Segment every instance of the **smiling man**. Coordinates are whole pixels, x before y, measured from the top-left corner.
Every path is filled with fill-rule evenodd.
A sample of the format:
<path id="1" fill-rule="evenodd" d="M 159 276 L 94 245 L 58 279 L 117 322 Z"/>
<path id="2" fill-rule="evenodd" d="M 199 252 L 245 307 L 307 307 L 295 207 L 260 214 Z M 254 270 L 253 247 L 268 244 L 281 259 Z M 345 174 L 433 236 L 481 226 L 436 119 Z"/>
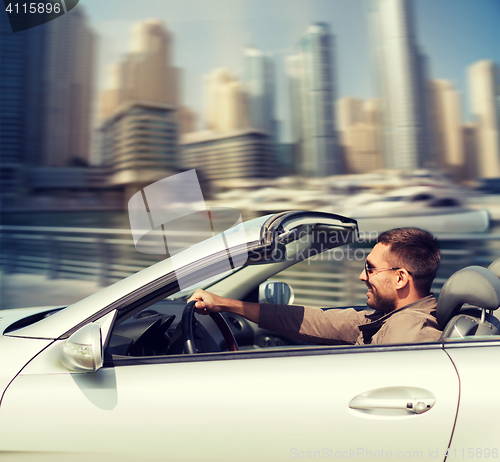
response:
<path id="1" fill-rule="evenodd" d="M 366 259 L 360 278 L 367 286 L 367 306 L 373 310 L 357 311 L 353 308 L 343 309 L 320 309 L 298 306 L 261 304 L 245 302 L 224 298 L 202 290 L 197 290 L 190 299 L 197 300 L 196 309 L 199 314 L 221 311 L 237 313 L 258 324 L 263 328 L 300 340 L 329 344 L 368 344 L 413 343 L 437 341 L 442 334 L 436 319 L 437 300 L 430 292 L 441 258 L 436 239 L 428 232 L 415 228 L 397 228 L 383 233 L 378 237 L 378 242 Z"/>

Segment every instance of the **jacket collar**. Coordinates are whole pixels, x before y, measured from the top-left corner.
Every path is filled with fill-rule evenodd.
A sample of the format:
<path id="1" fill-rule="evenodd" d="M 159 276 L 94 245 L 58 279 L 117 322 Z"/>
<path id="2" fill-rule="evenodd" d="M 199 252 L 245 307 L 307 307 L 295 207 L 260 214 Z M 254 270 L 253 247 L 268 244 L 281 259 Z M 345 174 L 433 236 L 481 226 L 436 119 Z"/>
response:
<path id="1" fill-rule="evenodd" d="M 362 333 L 366 331 L 378 330 L 387 319 L 397 313 L 399 313 L 404 310 L 409 310 L 420 311 L 430 315 L 436 309 L 437 301 L 432 292 L 431 294 L 396 310 L 386 313 L 379 311 L 375 311 L 365 316 L 373 322 L 358 326 Z"/>

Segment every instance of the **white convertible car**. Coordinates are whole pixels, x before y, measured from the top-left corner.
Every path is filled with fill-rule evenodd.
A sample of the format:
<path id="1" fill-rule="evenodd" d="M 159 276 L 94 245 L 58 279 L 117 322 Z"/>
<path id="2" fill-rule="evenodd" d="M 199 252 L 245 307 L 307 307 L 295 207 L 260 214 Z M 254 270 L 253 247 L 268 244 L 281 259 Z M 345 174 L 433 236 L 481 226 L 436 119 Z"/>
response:
<path id="1" fill-rule="evenodd" d="M 3 460 L 236 461 L 287 461 L 291 459 L 364 460 L 445 460 L 498 459 L 500 446 L 500 396 L 496 388 L 500 380 L 500 332 L 492 311 L 499 306 L 500 282 L 493 268 L 468 267 L 454 274 L 442 288 L 438 306 L 438 319 L 445 332 L 437 343 L 360 346 L 324 346 L 303 344 L 264 330 L 234 314 L 194 317 L 191 305 L 184 305 L 197 286 L 228 297 L 253 301 L 288 302 L 291 291 L 288 285 L 269 281 L 275 274 L 310 256 L 357 240 L 356 220 L 320 212 L 289 212 L 255 219 L 175 255 L 66 308 L 30 308 L 0 312 L 0 391 L 0 456 Z"/>

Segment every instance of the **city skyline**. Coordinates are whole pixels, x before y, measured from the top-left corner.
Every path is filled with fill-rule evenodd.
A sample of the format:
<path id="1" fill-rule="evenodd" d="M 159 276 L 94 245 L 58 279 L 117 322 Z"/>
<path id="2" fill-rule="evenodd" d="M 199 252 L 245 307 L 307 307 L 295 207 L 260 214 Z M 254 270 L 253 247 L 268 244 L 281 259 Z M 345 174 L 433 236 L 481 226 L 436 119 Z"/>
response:
<path id="1" fill-rule="evenodd" d="M 108 0 L 105 4 L 89 0 L 84 3 L 91 24 L 100 37 L 98 89 L 102 89 L 104 76 L 103 64 L 118 60 L 127 51 L 130 38 L 129 30 L 135 22 L 153 17 L 163 20 L 173 36 L 173 63 L 183 71 L 182 104 L 197 112 L 200 120 L 204 119 L 204 95 L 203 76 L 220 67 L 229 68 L 240 77 L 243 70 L 242 49 L 252 45 L 273 58 L 276 69 L 277 102 L 275 118 L 283 124 L 282 131 L 285 141 L 291 141 L 288 93 L 285 83 L 285 57 L 292 53 L 307 26 L 318 19 L 329 23 L 337 44 L 337 98 L 348 96 L 367 98 L 379 96 L 373 79 L 366 0 L 340 1 L 310 1 L 288 0 L 286 11 L 282 0 L 268 2 L 239 0 L 212 0 L 208 2 L 184 1 L 157 2 L 153 0 L 142 2 L 140 13 L 133 9 L 134 4 L 128 0 L 121 1 L 119 8 L 114 0 Z M 429 58 L 429 79 L 445 79 L 451 81 L 463 99 L 463 122 L 471 121 L 470 99 L 466 68 L 475 62 L 486 58 L 500 63 L 500 35 L 494 18 L 500 18 L 500 4 L 492 0 L 482 0 L 480 9 L 473 0 L 421 0 L 414 2 L 418 42 L 421 49 Z M 448 19 L 443 23 L 437 19 L 444 16 Z"/>
<path id="2" fill-rule="evenodd" d="M 275 134 L 279 125 L 286 128 L 278 132 L 288 132 L 288 136 L 279 137 L 274 141 L 281 142 L 297 141 L 300 148 L 299 150 L 284 146 L 276 151 L 286 155 L 292 155 L 295 173 L 317 176 L 310 168 L 305 168 L 304 160 L 318 166 L 316 170 L 321 176 L 336 173 L 342 173 L 341 169 L 330 171 L 323 159 L 336 160 L 335 148 L 337 144 L 335 130 L 341 130 L 340 126 L 335 122 L 336 114 L 325 109 L 345 97 L 338 89 L 340 76 L 345 75 L 344 62 L 341 62 L 338 43 L 342 34 L 332 31 L 331 22 L 318 22 L 310 24 L 293 41 L 293 49 L 281 49 L 282 59 L 262 47 L 240 47 L 238 41 L 226 43 L 229 51 L 238 51 L 238 61 L 239 71 L 235 71 L 235 66 L 227 65 L 230 54 L 223 53 L 214 60 L 214 55 L 209 59 L 211 67 L 210 72 L 200 77 L 201 83 L 193 86 L 200 89 L 202 97 L 193 104 L 189 103 L 187 96 L 191 97 L 191 86 L 187 77 L 191 72 L 189 68 L 182 67 L 176 56 L 182 47 L 178 45 L 178 31 L 171 28 L 177 23 L 173 21 L 168 22 L 160 18 L 132 22 L 127 35 L 130 35 L 131 40 L 124 41 L 128 48 L 116 61 L 106 63 L 106 70 L 112 65 L 111 80 L 96 87 L 93 114 L 94 118 L 93 125 L 97 126 L 101 122 L 96 116 L 96 107 L 101 106 L 102 99 L 98 99 L 97 95 L 106 93 L 112 98 L 107 98 L 105 110 L 100 114 L 107 118 L 106 112 L 113 111 L 113 106 L 118 107 L 128 99 L 169 105 L 168 111 L 183 107 L 191 121 L 198 119 L 201 123 L 196 129 L 207 127 L 206 122 L 215 115 L 212 109 L 217 108 L 217 115 L 225 105 L 226 118 L 217 116 L 217 125 L 225 120 L 224 131 L 249 127 L 258 128 L 258 120 L 250 122 L 250 104 L 255 95 L 255 102 L 261 101 L 255 108 L 262 106 L 261 102 L 266 80 L 274 71 L 264 71 L 263 62 L 269 62 L 270 68 L 281 67 L 286 68 L 295 58 L 298 72 L 293 79 L 294 73 L 282 72 L 280 77 L 276 77 L 276 84 L 270 77 L 269 98 L 274 99 L 271 93 L 276 86 L 279 94 L 284 92 L 288 96 L 278 104 L 280 114 L 270 119 L 268 124 L 272 122 L 272 130 Z M 410 0 L 372 0 L 360 1 L 354 0 L 348 5 L 363 5 L 361 12 L 365 17 L 365 24 L 358 27 L 357 34 L 361 37 L 361 30 L 368 34 L 373 33 L 370 29 L 370 12 L 375 11 L 380 4 L 397 6 L 397 10 L 387 9 L 387 24 L 383 28 L 385 37 L 377 41 L 377 35 L 371 35 L 374 39 L 370 45 L 372 56 L 372 67 L 365 77 L 377 81 L 373 86 L 372 93 L 376 94 L 381 103 L 381 116 L 394 121 L 396 114 L 407 113 L 409 117 L 399 118 L 398 126 L 402 127 L 407 134 L 402 139 L 404 145 L 417 147 L 414 154 L 408 151 L 409 157 L 401 148 L 401 141 L 396 142 L 392 151 L 397 152 L 399 157 L 414 158 L 423 154 L 427 157 L 431 152 L 431 148 L 427 149 L 425 143 L 421 145 L 417 132 L 426 125 L 438 120 L 441 125 L 434 132 L 434 139 L 443 146 L 456 143 L 455 137 L 462 134 L 443 133 L 443 128 L 462 124 L 471 119 L 464 116 L 460 108 L 470 105 L 476 125 L 469 125 L 463 130 L 468 138 L 476 136 L 480 149 L 475 150 L 479 164 L 484 163 L 478 170 L 481 177 L 499 177 L 497 168 L 486 159 L 491 158 L 498 163 L 498 127 L 496 112 L 500 101 L 497 78 L 497 61 L 490 59 L 477 60 L 467 63 L 467 95 L 463 95 L 460 91 L 455 91 L 452 98 L 456 101 L 452 105 L 458 112 L 453 123 L 450 103 L 445 103 L 451 96 L 451 92 L 446 96 L 436 88 L 436 95 L 440 101 L 434 109 L 435 120 L 428 113 L 427 108 L 414 104 L 424 100 L 423 94 L 426 85 L 432 87 L 432 82 L 447 81 L 456 90 L 458 86 L 454 80 L 437 76 L 428 69 L 432 67 L 433 54 L 422 45 L 417 19 L 410 14 L 409 6 L 421 5 L 424 0 L 417 2 Z M 74 69 L 87 85 L 96 80 L 92 71 L 93 67 L 88 59 L 79 59 L 77 66 L 71 66 L 63 55 L 75 59 L 86 46 L 81 36 L 73 54 L 68 55 L 66 47 L 61 53 L 49 53 L 45 56 L 47 73 L 53 76 L 46 86 L 46 95 L 51 95 L 50 84 L 56 89 L 57 83 L 56 74 L 65 74 L 67 69 Z M 378 127 L 358 127 L 350 127 L 347 137 L 350 151 L 362 153 L 369 146 L 376 146 L 378 142 L 353 144 L 353 137 L 356 132 L 367 141 L 378 131 Z M 66 18 L 39 28 L 40 31 L 47 32 L 60 29 L 67 30 L 61 27 L 80 17 L 89 17 L 89 31 L 94 29 L 86 7 L 82 6 L 79 11 L 73 12 Z M 207 77 L 216 74 L 223 68 L 226 76 L 220 82 L 227 80 L 228 84 L 221 93 L 207 85 Z M 55 110 L 44 113 L 44 133 L 49 133 L 49 129 L 56 129 L 61 125 L 50 118 L 54 114 L 62 115 L 61 107 Z M 409 37 L 403 41 L 390 42 L 398 44 L 392 48 L 388 47 L 389 53 L 377 53 L 377 42 L 384 43 L 394 39 L 392 37 Z M 325 38 L 325 43 L 315 48 L 313 39 L 307 37 L 311 34 L 311 30 L 319 27 Z M 437 148 L 431 160 L 436 166 L 446 164 L 443 159 L 450 156 L 451 152 L 444 154 L 443 149 Z M 475 68 L 478 63 L 488 63 L 491 69 L 487 76 L 481 71 L 481 78 L 478 73 L 472 78 L 471 68 Z M 213 45 L 217 39 L 209 35 L 205 41 L 200 43 L 195 55 L 200 58 L 206 50 L 202 47 Z M 400 165 L 390 160 L 385 166 L 395 168 L 402 167 L 413 168 L 427 166 L 419 161 Z M 55 149 L 49 149 L 50 154 L 62 159 L 75 154 L 78 150 L 68 148 L 57 154 Z M 378 86 L 385 79 L 383 87 L 392 89 L 398 86 L 405 91 L 389 97 Z M 63 166 L 74 165 L 64 159 L 58 164 L 44 160 L 43 165 Z M 166 44 L 159 46 L 158 35 L 154 30 L 163 28 L 166 32 L 162 40 Z M 254 86 L 248 79 L 248 69 L 259 70 L 255 75 L 256 81 Z M 385 75 L 375 80 L 376 70 L 375 62 L 384 69 Z M 56 57 L 66 64 L 57 73 L 53 64 Z M 307 5 L 316 5 L 316 15 L 320 6 L 325 7 L 323 0 L 311 0 Z M 20 172 L 24 158 L 17 156 L 14 167 Z M 231 5 L 249 6 L 247 0 L 234 0 Z M 306 122 L 291 128 L 291 124 L 298 122 L 293 119 L 298 115 Z M 213 64 L 225 60 L 226 67 L 214 69 Z M 317 86 L 316 82 L 327 82 L 331 81 L 331 88 Z M 16 100 L 17 110 L 22 108 L 28 114 L 27 106 Z M 276 36 L 281 35 L 283 30 L 280 26 L 281 22 L 276 22 Z M 328 138 L 332 148 L 317 143 Z M 60 137 L 47 135 L 47 139 L 53 144 Z M 342 2 L 331 0 L 340 13 Z M 297 98 L 291 95 L 297 89 L 301 104 L 296 104 Z M 405 27 L 398 26 L 399 17 L 408 23 Z M 403 64 L 392 65 L 391 61 L 395 55 L 399 61 Z M 67 37 L 55 42 L 67 44 L 71 41 Z M 224 0 L 211 0 L 212 5 L 221 5 Z M 389 143 L 386 137 L 384 153 L 387 157 Z M 156 11 L 164 10 L 166 3 L 158 4 Z M 77 148 L 85 150 L 86 139 L 82 141 Z M 399 108 L 391 113 L 392 99 Z M 362 62 L 361 56 L 356 55 L 355 63 Z M 81 108 L 83 104 L 73 104 L 72 109 Z M 354 98 L 371 99 L 352 93 Z M 316 153 L 309 148 L 317 145 L 318 149 Z M 78 142 L 77 137 L 72 135 L 71 142 Z M 230 19 L 223 16 L 223 20 L 229 25 Z M 205 21 L 211 24 L 213 18 L 207 17 Z M 150 30 L 148 34 L 141 33 L 141 29 Z M 279 5 L 279 0 L 274 0 L 271 5 Z M 319 69 L 326 74 L 320 79 Z M 270 105 L 268 112 L 272 117 L 273 110 Z M 67 101 L 75 101 L 79 98 L 66 98 Z M 16 40 L 25 36 L 20 34 L 15 36 Z M 465 4 L 469 0 L 460 0 L 461 5 Z M 94 158 L 94 164 L 99 164 L 99 159 Z M 99 134 L 94 133 L 95 139 L 100 139 Z M 288 18 L 284 22 L 296 23 Z M 266 31 L 262 29 L 262 37 L 266 36 Z M 28 72 L 30 79 L 36 74 Z M 71 79 L 65 77 L 64 82 L 68 83 Z M 10 69 L 11 64 L 6 64 L 5 69 Z M 428 114 L 427 120 L 423 119 L 423 114 Z M 291 12 L 287 10 L 283 15 L 287 16 Z M 68 121 L 74 117 L 62 117 Z M 163 88 L 166 82 L 170 82 L 168 87 Z M 195 117 L 192 106 L 199 116 Z M 207 100 L 216 103 L 207 105 Z M 453 156 L 462 156 L 456 151 Z M 222 128 L 213 126 L 218 132 Z M 100 73 L 102 66 L 96 66 Z M 394 16 L 399 8 L 401 13 Z M 43 153 L 47 148 L 38 149 Z M 75 32 L 74 36 L 75 40 L 79 34 Z M 64 130 L 64 134 L 69 134 L 69 130 Z M 94 140 L 93 146 L 100 144 Z M 328 157 L 323 154 L 331 151 Z M 397 129 L 388 130 L 397 133 Z M 450 164 L 456 165 L 456 159 Z M 83 98 L 88 103 L 90 98 Z M 11 78 L 5 77 L 7 83 Z M 235 31 L 228 30 L 230 35 Z M 94 34 L 99 36 L 99 30 Z M 214 37 L 220 37 L 218 32 Z M 102 86 L 107 90 L 102 92 Z M 291 138 L 290 131 L 295 136 Z M 249 67 L 250 59 L 253 64 Z M 312 90 L 311 97 L 307 96 Z M 125 8 L 129 2 L 125 1 Z M 375 6 L 372 10 L 368 6 Z M 226 34 L 222 28 L 222 35 Z M 99 48 L 106 49 L 106 45 Z M 383 126 L 388 127 L 385 121 Z M 305 15 L 301 20 L 307 19 Z M 28 149 L 27 154 L 32 155 Z M 7 96 L 11 98 L 10 92 Z M 319 127 L 329 127 L 324 129 Z M 387 79 L 388 74 L 391 78 Z M 415 133 L 411 134 L 412 129 Z M 181 163 L 177 166 L 182 167 Z"/>

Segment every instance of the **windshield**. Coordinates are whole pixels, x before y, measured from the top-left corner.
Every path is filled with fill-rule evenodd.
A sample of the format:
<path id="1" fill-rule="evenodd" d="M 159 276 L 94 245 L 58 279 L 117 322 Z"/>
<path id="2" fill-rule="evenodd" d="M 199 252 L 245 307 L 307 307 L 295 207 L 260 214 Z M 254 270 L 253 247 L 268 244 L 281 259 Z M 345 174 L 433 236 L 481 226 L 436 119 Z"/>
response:
<path id="1" fill-rule="evenodd" d="M 224 279 L 228 276 L 232 274 L 236 271 L 232 269 L 221 274 L 210 277 L 172 295 L 165 299 L 174 301 L 172 300 L 188 299 L 197 289 L 201 288 L 206 289 L 218 282 Z"/>
<path id="2" fill-rule="evenodd" d="M 262 227 L 264 224 L 272 215 L 267 215 L 242 223 L 223 232 L 224 240 L 227 250 L 232 246 L 244 243 L 248 244 L 259 241 Z M 170 300 L 188 299 L 198 288 L 207 288 L 225 278 L 241 268 L 246 262 L 249 253 L 240 254 L 238 259 L 234 262 L 234 252 L 227 251 L 233 258 L 233 268 L 216 275 L 211 275 L 201 281 L 186 287 L 180 286 L 182 290 L 166 298 Z M 220 235 L 216 235 L 210 239 L 182 252 L 178 255 L 187 254 L 192 254 L 198 246 L 208 250 L 213 249 L 213 243 L 220 239 Z M 235 263 L 241 263 L 241 265 L 234 266 Z"/>

